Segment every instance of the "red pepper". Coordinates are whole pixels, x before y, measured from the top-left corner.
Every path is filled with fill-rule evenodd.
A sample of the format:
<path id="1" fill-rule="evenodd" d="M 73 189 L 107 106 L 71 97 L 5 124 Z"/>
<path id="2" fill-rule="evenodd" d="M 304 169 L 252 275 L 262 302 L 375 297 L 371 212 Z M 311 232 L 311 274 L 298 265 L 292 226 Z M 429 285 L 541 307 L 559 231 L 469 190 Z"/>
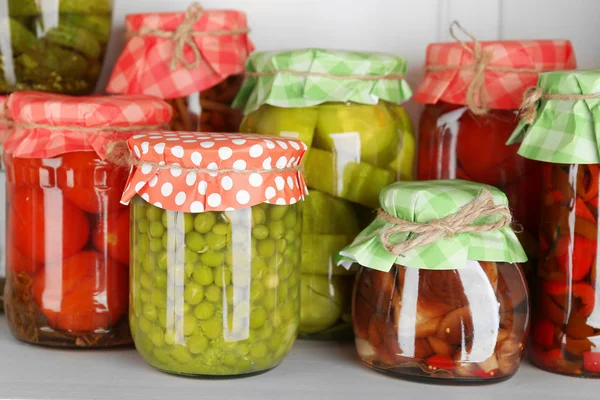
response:
<path id="1" fill-rule="evenodd" d="M 541 319 L 536 322 L 533 327 L 533 337 L 535 342 L 543 347 L 548 348 L 552 346 L 554 341 L 554 334 L 555 326 L 549 321 L 545 319 Z"/>
<path id="2" fill-rule="evenodd" d="M 574 281 L 579 281 L 585 278 L 589 273 L 594 263 L 597 251 L 596 246 L 596 242 L 585 238 L 580 235 L 574 235 L 573 242 L 569 236 L 562 236 L 557 241 L 554 250 L 555 259 L 566 277 Z"/>
<path id="3" fill-rule="evenodd" d="M 569 284 L 560 282 L 551 282 L 547 281 L 542 285 L 545 292 L 553 296 L 565 296 L 570 292 L 572 296 L 578 299 L 581 305 L 575 312 L 578 315 L 585 317 L 589 316 L 593 310 L 595 305 L 595 289 L 590 286 L 589 284 L 581 282 Z"/>
<path id="4" fill-rule="evenodd" d="M 487 372 L 486 372 L 480 369 L 476 369 L 472 372 L 476 375 L 481 378 L 490 379 L 490 378 L 494 378 L 495 376 L 499 376 L 500 372 L 498 369 L 495 369 L 491 371 Z"/>
<path id="5" fill-rule="evenodd" d="M 575 213 L 577 217 L 580 217 L 593 222 L 597 222 L 584 200 L 578 197 L 576 200 L 575 208 Z"/>
<path id="6" fill-rule="evenodd" d="M 583 353 L 583 366 L 586 371 L 596 373 L 600 373 L 600 352 L 587 351 Z"/>
<path id="7" fill-rule="evenodd" d="M 450 357 L 438 354 L 430 357 L 425 361 L 429 366 L 435 367 L 439 369 L 449 370 L 453 370 L 455 366 L 454 365 L 454 361 Z"/>

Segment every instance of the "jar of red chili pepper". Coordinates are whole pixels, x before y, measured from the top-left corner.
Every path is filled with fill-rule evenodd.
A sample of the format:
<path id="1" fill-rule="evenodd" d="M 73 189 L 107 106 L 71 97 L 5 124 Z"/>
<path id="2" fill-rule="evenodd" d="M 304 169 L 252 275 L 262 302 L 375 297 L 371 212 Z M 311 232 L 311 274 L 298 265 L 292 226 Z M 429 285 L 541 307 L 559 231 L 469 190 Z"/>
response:
<path id="1" fill-rule="evenodd" d="M 516 373 L 523 355 L 529 327 L 529 308 L 528 293 L 523 274 L 518 264 L 527 260 L 526 255 L 510 225 L 512 219 L 506 196 L 495 187 L 459 180 L 431 181 L 394 183 L 381 192 L 378 216 L 352 243 L 341 251 L 341 264 L 347 266 L 356 261 L 361 265 L 353 300 L 353 320 L 357 351 L 362 362 L 373 369 L 402 377 L 439 382 L 494 382 L 508 378 Z"/>
<path id="2" fill-rule="evenodd" d="M 538 267 L 531 339 L 529 353 L 534 363 L 543 369 L 564 374 L 600 378 L 600 284 L 598 272 L 598 211 L 600 167 L 600 145 L 596 111 L 600 102 L 600 70 L 586 71 L 566 71 L 541 74 L 537 88 L 529 90 L 523 106 L 523 119 L 508 143 L 522 142 L 519 153 L 526 158 L 545 162 L 543 182 L 542 221 L 540 231 L 541 257 Z"/>
<path id="3" fill-rule="evenodd" d="M 171 107 L 163 101 L 143 96 L 76 97 L 36 92 L 18 92 L 8 97 L 9 116 L 14 120 L 14 127 L 5 145 L 5 161 L 7 177 L 7 279 L 5 291 L 5 309 L 10 329 L 17 338 L 27 342 L 52 346 L 75 347 L 103 347 L 131 343 L 128 320 L 129 209 L 119 203 L 129 171 L 105 161 L 105 148 L 109 142 L 167 125 L 172 115 Z"/>
<path id="4" fill-rule="evenodd" d="M 106 90 L 110 93 L 123 94 L 146 94 L 164 99 L 172 105 L 174 110 L 172 129 L 182 131 L 225 132 L 237 132 L 242 116 L 241 112 L 230 107 L 242 84 L 246 58 L 255 48 L 248 36 L 249 31 L 245 13 L 232 10 L 205 10 L 197 3 L 192 3 L 186 12 L 177 12 L 142 14 L 131 14 L 126 17 L 126 30 L 128 39 L 124 50 L 116 64 Z"/>
<path id="5" fill-rule="evenodd" d="M 415 101 L 426 104 L 420 123 L 418 150 L 417 179 L 423 180 L 456 178 L 479 182 L 499 187 L 507 196 L 517 222 L 524 227 L 518 233 L 532 264 L 537 258 L 538 247 L 537 240 L 542 169 L 542 164 L 517 156 L 518 145 L 508 146 L 503 145 L 518 124 L 517 112 L 525 90 L 536 83 L 539 72 L 575 68 L 575 59 L 571 43 L 565 40 L 509 41 L 479 42 L 457 23 L 453 23 L 451 31 L 456 43 L 431 43 L 427 50 L 426 73 L 414 96 Z M 471 44 L 463 43 L 456 35 L 453 28 L 457 28 L 474 40 Z"/>

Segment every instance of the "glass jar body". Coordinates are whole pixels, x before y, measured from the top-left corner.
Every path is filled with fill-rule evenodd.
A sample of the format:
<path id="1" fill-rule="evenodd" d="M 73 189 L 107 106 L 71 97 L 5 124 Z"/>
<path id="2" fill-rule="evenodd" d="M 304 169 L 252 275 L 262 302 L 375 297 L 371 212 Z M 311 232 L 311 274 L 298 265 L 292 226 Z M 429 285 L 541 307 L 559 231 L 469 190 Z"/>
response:
<path id="1" fill-rule="evenodd" d="M 362 362 L 373 369 L 401 377 L 450 382 L 490 382 L 505 379 L 516 373 L 522 359 L 529 326 L 529 298 L 522 271 L 517 264 L 469 261 L 465 267 L 457 270 L 422 270 L 396 265 L 387 273 L 362 267 L 358 275 L 353 304 L 353 318 L 357 351 Z"/>
<path id="2" fill-rule="evenodd" d="M 305 178 L 311 195 L 305 199 L 304 214 L 304 232 L 302 242 L 302 286 L 300 336 L 305 338 L 326 339 L 351 338 L 351 295 L 355 274 L 335 265 L 333 261 L 334 254 L 353 241 L 362 228 L 369 223 L 373 216 L 372 209 L 378 207 L 378 196 L 382 188 L 398 180 L 412 180 L 415 139 L 409 117 L 401 106 L 381 101 L 375 105 L 366 105 L 353 103 L 327 103 L 311 107 L 297 108 L 286 108 L 264 105 L 244 118 L 240 131 L 293 138 L 303 141 L 309 148 L 303 164 Z"/>
<path id="3" fill-rule="evenodd" d="M 302 226 L 302 202 L 287 206 L 263 204 L 232 211 L 193 214 L 160 209 L 137 197 L 132 202 L 132 250 L 130 322 L 136 348 L 150 365 L 165 372 L 195 376 L 229 376 L 250 374 L 268 370 L 278 365 L 291 348 L 296 338 L 300 315 L 300 245 Z"/>
<path id="4" fill-rule="evenodd" d="M 529 349 L 532 361 L 539 367 L 554 372 L 571 375 L 600 378 L 600 355 L 597 332 L 600 327 L 600 308 L 598 301 L 600 290 L 597 272 L 598 208 L 600 169 L 598 165 L 569 165 L 549 163 L 545 165 L 541 233 L 540 231 L 541 258 L 538 266 L 532 327 L 532 338 Z"/>
<path id="5" fill-rule="evenodd" d="M 106 347 L 131 343 L 127 318 L 128 300 L 129 226 L 129 209 L 119 203 L 127 178 L 127 171 L 99 159 L 95 152 L 75 152 L 52 158 L 40 159 L 17 158 L 5 153 L 7 180 L 7 279 L 5 290 L 5 309 L 10 329 L 17 338 L 30 343 L 61 347 Z"/>
<path id="6" fill-rule="evenodd" d="M 3 64 L 0 77 L 0 92 L 7 93 L 23 90 L 34 90 L 79 95 L 91 94 L 94 90 L 100 75 L 104 55 L 111 30 L 112 12 L 112 0 L 61 0 L 50 2 L 43 2 L 32 0 L 2 0 L 0 6 L 8 12 L 8 36 L 10 47 L 2 48 Z"/>
<path id="7" fill-rule="evenodd" d="M 199 93 L 166 101 L 173 107 L 174 113 L 171 125 L 172 129 L 178 131 L 223 132 L 237 132 L 242 118 L 242 111 L 231 108 L 231 104 L 240 89 L 243 82 L 243 75 L 233 75 L 216 85 Z"/>
<path id="8" fill-rule="evenodd" d="M 441 103 L 426 106 L 420 122 L 417 171 L 417 179 L 422 180 L 445 179 L 461 179 L 483 183 L 497 187 L 506 194 L 515 220 L 524 227 L 517 234 L 530 260 L 524 266 L 529 277 L 529 265 L 535 265 L 538 255 L 538 236 L 540 217 L 542 163 L 522 157 L 517 154 L 519 144 L 508 146 L 504 145 L 518 124 L 517 110 L 490 110 L 487 115 L 479 116 L 470 112 L 466 106 Z"/>

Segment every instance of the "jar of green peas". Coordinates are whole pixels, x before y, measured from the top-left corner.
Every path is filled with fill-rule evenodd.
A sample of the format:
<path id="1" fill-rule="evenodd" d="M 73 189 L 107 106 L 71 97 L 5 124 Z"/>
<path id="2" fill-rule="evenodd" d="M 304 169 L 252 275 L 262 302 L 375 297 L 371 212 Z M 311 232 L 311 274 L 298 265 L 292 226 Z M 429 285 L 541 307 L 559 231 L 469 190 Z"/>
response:
<path id="1" fill-rule="evenodd" d="M 150 365 L 165 372 L 196 376 L 230 376 L 257 373 L 277 366 L 293 345 L 298 331 L 300 312 L 300 268 L 302 225 L 302 203 L 306 190 L 303 176 L 298 169 L 307 147 L 300 141 L 251 135 L 204 133 L 166 132 L 135 136 L 127 142 L 131 172 L 122 201 L 131 203 L 131 257 L 130 324 L 136 348 Z"/>

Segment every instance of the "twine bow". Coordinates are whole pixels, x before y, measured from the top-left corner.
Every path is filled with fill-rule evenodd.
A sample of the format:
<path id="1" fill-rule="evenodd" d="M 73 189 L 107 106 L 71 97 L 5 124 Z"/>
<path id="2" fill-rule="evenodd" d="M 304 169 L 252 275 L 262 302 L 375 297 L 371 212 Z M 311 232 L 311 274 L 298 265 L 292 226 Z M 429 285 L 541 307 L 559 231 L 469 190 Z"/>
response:
<path id="1" fill-rule="evenodd" d="M 522 104 L 520 108 L 520 117 L 529 124 L 533 124 L 537 115 L 537 108 L 539 100 L 554 100 L 575 101 L 593 99 L 600 99 L 600 93 L 596 94 L 553 94 L 544 92 L 540 87 L 530 87 L 525 91 Z"/>
<path id="2" fill-rule="evenodd" d="M 194 2 L 188 6 L 183 21 L 175 31 L 168 31 L 143 27 L 137 32 L 131 32 L 128 36 L 155 36 L 170 39 L 175 43 L 174 53 L 169 65 L 171 70 L 175 70 L 180 64 L 189 69 L 194 69 L 199 67 L 202 59 L 201 51 L 194 38 L 201 36 L 220 36 L 246 34 L 251 31 L 248 29 L 236 29 L 224 30 L 202 31 L 194 31 L 194 26 L 201 17 L 204 11 L 200 3 Z M 190 48 L 193 53 L 193 62 L 188 61 L 184 53 L 186 47 Z"/>
<path id="3" fill-rule="evenodd" d="M 491 193 L 484 189 L 479 196 L 456 212 L 438 220 L 422 223 L 412 222 L 392 216 L 381 209 L 378 210 L 378 217 L 385 221 L 394 224 L 380 233 L 380 239 L 387 251 L 396 256 L 420 246 L 427 245 L 445 237 L 450 237 L 460 233 L 481 232 L 487 232 L 501 229 L 511 224 L 512 218 L 507 205 L 495 205 Z M 397 233 L 405 233 L 407 232 L 419 235 L 414 238 L 395 244 L 390 241 L 391 236 Z M 491 224 L 473 225 L 476 220 L 487 216 L 501 216 L 499 220 Z"/>

